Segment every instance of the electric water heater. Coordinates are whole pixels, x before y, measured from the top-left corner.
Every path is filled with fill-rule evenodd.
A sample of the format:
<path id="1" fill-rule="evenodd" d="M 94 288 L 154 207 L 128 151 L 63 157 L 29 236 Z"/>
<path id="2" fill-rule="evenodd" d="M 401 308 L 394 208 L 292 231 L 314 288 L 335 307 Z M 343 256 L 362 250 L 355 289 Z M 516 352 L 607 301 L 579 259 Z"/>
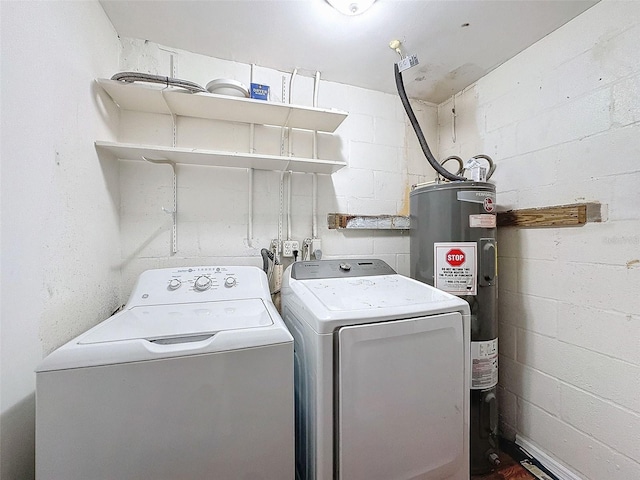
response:
<path id="1" fill-rule="evenodd" d="M 470 420 L 470 462 L 472 474 L 488 472 L 497 460 L 497 434 L 498 412 L 496 393 L 498 377 L 497 269 L 495 185 L 485 182 L 463 181 L 428 184 L 414 188 L 410 195 L 410 274 L 413 278 L 463 298 L 469 303 L 471 310 L 471 352 L 472 364 Z"/>

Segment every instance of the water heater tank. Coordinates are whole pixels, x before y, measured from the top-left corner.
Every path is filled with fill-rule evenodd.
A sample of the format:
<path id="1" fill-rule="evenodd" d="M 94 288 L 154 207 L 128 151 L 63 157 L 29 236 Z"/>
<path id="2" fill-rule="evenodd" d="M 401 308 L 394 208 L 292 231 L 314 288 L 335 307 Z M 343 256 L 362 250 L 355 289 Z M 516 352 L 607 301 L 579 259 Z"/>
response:
<path id="1" fill-rule="evenodd" d="M 498 373 L 497 279 L 495 185 L 484 182 L 456 182 L 437 183 L 415 188 L 410 195 L 411 228 L 410 233 L 410 274 L 413 278 L 463 298 L 471 305 L 471 353 L 472 361 L 470 431 L 470 461 L 472 474 L 484 473 L 490 470 L 497 450 L 497 430 L 498 410 L 496 396 Z"/>

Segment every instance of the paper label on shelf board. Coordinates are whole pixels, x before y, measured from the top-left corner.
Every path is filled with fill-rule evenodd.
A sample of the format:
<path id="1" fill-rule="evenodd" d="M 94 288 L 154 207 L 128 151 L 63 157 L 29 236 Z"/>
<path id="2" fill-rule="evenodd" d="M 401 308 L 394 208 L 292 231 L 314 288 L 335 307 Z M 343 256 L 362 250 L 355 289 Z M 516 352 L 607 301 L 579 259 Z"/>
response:
<path id="1" fill-rule="evenodd" d="M 478 214 L 476 215 L 469 215 L 469 222 L 470 228 L 496 228 L 496 215 L 488 214 Z"/>
<path id="2" fill-rule="evenodd" d="M 498 382 L 498 338 L 489 341 L 471 342 L 472 376 L 471 389 L 487 389 L 496 386 Z"/>
<path id="3" fill-rule="evenodd" d="M 435 287 L 439 289 L 455 295 L 477 295 L 477 246 L 476 242 L 449 242 L 447 243 L 434 243 L 434 267 Z"/>
<path id="4" fill-rule="evenodd" d="M 270 87 L 267 85 L 252 83 L 250 85 L 251 90 L 250 93 L 250 97 L 254 99 L 264 100 L 268 100 L 269 93 Z"/>

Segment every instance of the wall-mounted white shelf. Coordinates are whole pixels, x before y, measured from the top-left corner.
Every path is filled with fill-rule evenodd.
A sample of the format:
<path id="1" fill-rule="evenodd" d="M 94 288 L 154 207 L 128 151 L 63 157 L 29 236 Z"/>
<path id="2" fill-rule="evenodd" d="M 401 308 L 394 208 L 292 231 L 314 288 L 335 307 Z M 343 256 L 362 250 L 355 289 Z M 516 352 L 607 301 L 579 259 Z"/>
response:
<path id="1" fill-rule="evenodd" d="M 121 82 L 107 79 L 96 79 L 97 83 L 103 88 L 121 109 L 152 113 L 171 114 L 199 118 L 288 127 L 333 133 L 347 116 L 347 112 L 337 110 L 303 106 L 206 93 L 193 93 L 177 88 L 165 88 L 159 85 Z"/>
<path id="2" fill-rule="evenodd" d="M 184 164 L 257 169 L 278 171 L 289 170 L 296 172 L 330 174 L 346 166 L 346 162 L 314 159 L 234 152 L 230 152 L 190 148 L 132 144 L 101 141 L 96 141 L 95 145 L 97 150 L 109 152 L 119 159 L 128 160 L 143 160 L 142 156 L 154 160 L 169 160 L 177 164 Z"/>

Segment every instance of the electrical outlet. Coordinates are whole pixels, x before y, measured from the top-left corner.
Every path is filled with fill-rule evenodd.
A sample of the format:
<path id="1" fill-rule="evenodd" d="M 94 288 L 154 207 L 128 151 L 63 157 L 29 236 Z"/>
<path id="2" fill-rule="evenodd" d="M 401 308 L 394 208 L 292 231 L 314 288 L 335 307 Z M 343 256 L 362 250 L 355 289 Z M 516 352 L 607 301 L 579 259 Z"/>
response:
<path id="1" fill-rule="evenodd" d="M 296 250 L 299 252 L 299 241 L 294 241 L 288 240 L 283 242 L 283 257 L 293 257 L 293 251 Z"/>

